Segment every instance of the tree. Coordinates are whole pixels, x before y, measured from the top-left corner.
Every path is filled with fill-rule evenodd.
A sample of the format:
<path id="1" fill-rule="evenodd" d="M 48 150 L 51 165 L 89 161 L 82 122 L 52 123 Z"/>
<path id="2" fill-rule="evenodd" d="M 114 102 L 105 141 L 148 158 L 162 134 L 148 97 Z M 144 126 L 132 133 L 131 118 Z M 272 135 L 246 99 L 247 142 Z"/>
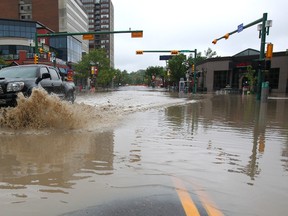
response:
<path id="1" fill-rule="evenodd" d="M 175 56 L 168 61 L 168 65 L 170 72 L 170 78 L 171 82 L 176 82 L 177 84 L 180 80 L 180 78 L 182 78 L 186 77 L 186 72 L 188 68 L 187 67 L 186 61 L 186 57 L 184 54 L 180 54 Z"/>
<path id="2" fill-rule="evenodd" d="M 205 50 L 204 49 L 205 58 L 208 59 L 208 58 L 212 58 L 217 55 L 216 51 L 212 51 L 212 49 L 208 47 L 207 51 Z"/>
<path id="3" fill-rule="evenodd" d="M 97 84 L 103 85 L 106 88 L 110 81 L 111 83 L 114 76 L 115 72 L 114 70 L 110 68 L 109 63 L 109 58 L 108 58 L 105 50 L 103 49 L 96 49 L 91 51 L 90 50 L 89 54 L 84 55 L 82 59 L 79 63 L 75 65 L 76 73 L 77 71 L 76 77 L 83 78 L 87 78 L 91 76 L 91 66 L 96 66 L 98 69 L 98 75 L 96 80 Z"/>
<path id="4" fill-rule="evenodd" d="M 145 75 L 146 71 L 144 70 L 139 70 L 136 72 L 131 72 L 129 75 L 131 83 L 130 84 L 136 85 L 140 85 L 144 84 L 145 79 Z"/>
<path id="5" fill-rule="evenodd" d="M 244 76 L 245 77 L 248 79 L 248 83 L 250 87 L 250 92 L 253 93 L 254 93 L 254 89 L 256 81 L 257 77 L 256 79 L 255 72 L 256 74 L 255 70 L 252 70 L 252 66 L 250 65 L 247 66 L 247 71 Z"/>
<path id="6" fill-rule="evenodd" d="M 162 84 L 164 81 L 164 79 L 166 75 L 165 69 L 162 67 L 158 66 L 152 67 L 154 66 L 151 66 L 147 68 L 145 73 L 146 79 L 148 83 L 146 84 L 150 85 L 152 82 L 152 77 L 158 77 L 162 79 Z"/>
<path id="7" fill-rule="evenodd" d="M 4 59 L 0 57 L 0 69 L 4 66 L 8 65 L 7 64 Z"/>

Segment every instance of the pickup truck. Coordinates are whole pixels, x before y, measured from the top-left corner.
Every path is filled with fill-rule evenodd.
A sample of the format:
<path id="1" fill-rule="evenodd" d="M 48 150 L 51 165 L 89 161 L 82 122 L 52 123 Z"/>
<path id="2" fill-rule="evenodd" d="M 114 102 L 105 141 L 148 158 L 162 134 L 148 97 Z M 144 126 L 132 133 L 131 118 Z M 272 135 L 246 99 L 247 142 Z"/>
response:
<path id="1" fill-rule="evenodd" d="M 28 65 L 24 65 L 7 67 L 0 70 L 0 107 L 5 107 L 9 106 L 13 107 L 17 106 L 17 93 L 22 92 L 25 97 L 29 97 L 31 94 L 33 89 L 41 87 L 45 89 L 49 94 L 54 94 L 58 96 L 62 99 L 74 103 L 75 97 L 75 86 L 73 82 L 67 82 L 62 79 L 57 69 L 51 66 L 38 64 L 32 64 Z"/>

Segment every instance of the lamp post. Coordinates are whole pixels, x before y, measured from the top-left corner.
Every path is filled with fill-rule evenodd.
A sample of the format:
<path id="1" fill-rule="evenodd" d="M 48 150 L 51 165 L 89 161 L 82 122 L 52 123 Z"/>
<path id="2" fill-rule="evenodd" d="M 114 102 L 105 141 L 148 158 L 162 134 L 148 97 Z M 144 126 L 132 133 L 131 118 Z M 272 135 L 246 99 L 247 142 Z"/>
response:
<path id="1" fill-rule="evenodd" d="M 33 53 L 32 46 L 33 42 L 34 43 L 33 39 L 28 39 L 29 47 L 29 53 Z"/>
<path id="2" fill-rule="evenodd" d="M 229 33 L 228 33 L 221 37 L 213 40 L 212 43 L 216 45 L 217 41 L 223 39 L 223 38 L 228 39 L 230 35 L 237 33 L 239 33 L 245 29 L 250 27 L 256 24 L 260 23 L 257 28 L 259 31 L 259 38 L 261 38 L 260 53 L 259 58 L 258 62 L 259 61 L 257 81 L 257 100 L 260 100 L 261 96 L 262 75 L 262 66 L 265 60 L 265 48 L 266 34 L 269 35 L 269 29 L 272 25 L 272 21 L 271 20 L 267 20 L 267 13 L 264 13 L 262 18 L 259 19 L 244 26 L 243 24 L 240 24 L 237 29 Z"/>
<path id="3" fill-rule="evenodd" d="M 194 79 L 194 84 L 193 93 L 195 94 L 197 90 L 197 86 L 196 73 L 195 69 L 196 61 L 197 53 L 197 49 L 195 49 L 194 54 L 194 66 L 192 66 L 192 70 L 194 77 L 193 75 Z"/>
<path id="4" fill-rule="evenodd" d="M 266 34 L 269 35 L 269 29 L 272 25 L 272 21 L 271 20 L 267 20 L 267 13 L 264 13 L 263 16 L 262 20 L 262 24 L 260 24 L 256 27 L 259 31 L 259 38 L 261 37 L 260 53 L 259 60 L 260 65 L 258 66 L 257 87 L 257 100 L 260 100 L 261 98 L 262 85 L 263 75 L 262 68 L 264 64 L 262 64 L 265 60 L 265 48 L 266 38 Z"/>

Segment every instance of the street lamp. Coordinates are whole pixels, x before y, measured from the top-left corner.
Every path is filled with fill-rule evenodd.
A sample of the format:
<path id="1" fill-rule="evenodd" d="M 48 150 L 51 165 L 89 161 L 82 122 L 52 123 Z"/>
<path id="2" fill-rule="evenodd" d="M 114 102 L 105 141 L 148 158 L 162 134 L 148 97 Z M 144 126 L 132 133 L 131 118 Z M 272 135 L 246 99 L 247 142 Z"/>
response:
<path id="1" fill-rule="evenodd" d="M 34 40 L 32 39 L 28 39 L 29 47 L 29 53 L 33 53 L 32 46 L 32 45 L 34 42 Z"/>

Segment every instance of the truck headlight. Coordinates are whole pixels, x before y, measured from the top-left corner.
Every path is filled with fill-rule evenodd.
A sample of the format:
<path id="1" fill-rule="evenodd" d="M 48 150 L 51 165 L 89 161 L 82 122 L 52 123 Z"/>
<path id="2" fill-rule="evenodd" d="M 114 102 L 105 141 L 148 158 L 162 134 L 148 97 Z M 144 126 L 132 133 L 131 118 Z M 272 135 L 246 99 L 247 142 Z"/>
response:
<path id="1" fill-rule="evenodd" d="M 24 86 L 24 82 L 10 82 L 12 83 L 8 83 L 7 88 L 7 92 L 15 92 L 20 91 L 22 90 Z"/>

